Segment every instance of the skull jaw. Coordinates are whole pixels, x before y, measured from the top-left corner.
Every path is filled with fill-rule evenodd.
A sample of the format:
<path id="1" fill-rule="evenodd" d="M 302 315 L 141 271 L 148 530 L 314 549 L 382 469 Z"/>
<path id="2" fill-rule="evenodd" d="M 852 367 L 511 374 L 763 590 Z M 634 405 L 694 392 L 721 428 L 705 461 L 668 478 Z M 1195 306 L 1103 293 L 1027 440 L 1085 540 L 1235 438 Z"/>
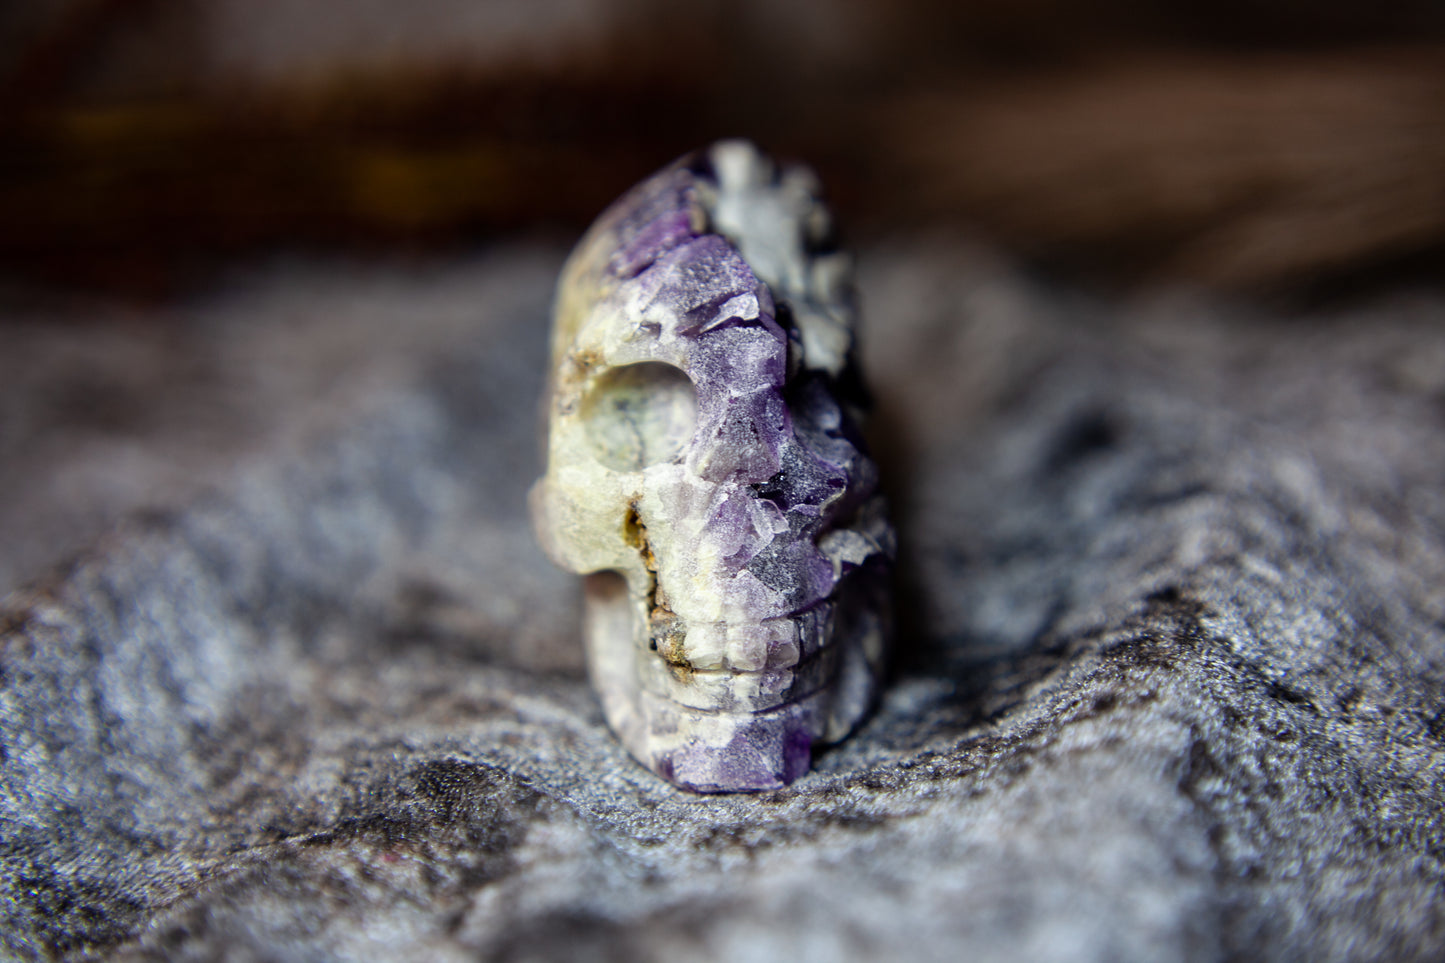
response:
<path id="1" fill-rule="evenodd" d="M 814 745 L 836 742 L 847 736 L 870 709 L 879 683 L 884 640 L 888 634 L 887 613 L 875 605 L 848 604 L 849 599 L 876 601 L 882 594 L 883 575 L 869 571 L 848 579 L 840 616 L 831 626 L 832 638 L 816 639 L 821 658 L 810 660 L 827 667 L 827 678 L 814 678 L 804 694 L 757 711 L 727 711 L 700 706 L 684 694 L 663 695 L 643 682 L 656 677 L 661 657 L 639 643 L 647 629 L 638 625 L 625 581 L 610 572 L 589 576 L 584 581 L 584 635 L 591 678 L 610 727 L 630 754 L 650 770 L 679 787 L 701 793 L 756 791 L 782 788 L 809 772 Z M 735 673 L 734 679 L 754 678 L 761 673 Z"/>
<path id="2" fill-rule="evenodd" d="M 627 746 L 630 752 L 657 774 L 678 786 L 698 793 L 752 791 L 782 788 L 809 771 L 813 746 L 826 726 L 826 693 L 820 693 L 764 713 L 748 714 L 708 713 L 689 709 L 643 690 L 633 708 L 642 715 L 646 734 L 641 744 Z"/>

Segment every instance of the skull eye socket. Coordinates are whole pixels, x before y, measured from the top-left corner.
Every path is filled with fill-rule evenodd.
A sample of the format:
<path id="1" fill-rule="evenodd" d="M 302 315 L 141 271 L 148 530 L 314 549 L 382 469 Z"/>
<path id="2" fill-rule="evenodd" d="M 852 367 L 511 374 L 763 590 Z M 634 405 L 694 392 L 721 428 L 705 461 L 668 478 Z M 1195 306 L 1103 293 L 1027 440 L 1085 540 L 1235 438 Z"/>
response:
<path id="1" fill-rule="evenodd" d="M 597 378 L 586 393 L 580 408 L 580 415 L 587 429 L 587 439 L 595 458 L 606 467 L 619 471 L 635 471 L 676 458 L 692 438 L 695 429 L 697 403 L 695 386 L 685 373 L 677 367 L 659 362 L 644 362 L 611 369 Z"/>

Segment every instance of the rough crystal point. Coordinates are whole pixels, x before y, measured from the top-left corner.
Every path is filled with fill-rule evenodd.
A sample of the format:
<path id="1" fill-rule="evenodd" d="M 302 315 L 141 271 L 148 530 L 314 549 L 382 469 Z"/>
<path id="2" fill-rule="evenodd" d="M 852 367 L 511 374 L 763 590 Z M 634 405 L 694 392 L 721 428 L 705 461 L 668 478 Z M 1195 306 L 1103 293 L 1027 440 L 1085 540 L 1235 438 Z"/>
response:
<path id="1" fill-rule="evenodd" d="M 703 792 L 769 789 L 785 785 L 808 771 L 813 744 L 843 739 L 868 711 L 878 685 L 890 623 L 888 581 L 895 545 L 872 462 L 859 439 L 860 383 L 854 362 L 850 260 L 832 247 L 829 216 L 810 170 L 776 166 L 747 142 L 727 141 L 683 158 L 631 190 L 599 217 L 562 270 L 556 302 L 548 415 L 548 467 L 530 496 L 538 539 L 555 562 L 585 579 L 585 636 L 590 672 L 610 725 L 633 756 L 676 785 Z"/>

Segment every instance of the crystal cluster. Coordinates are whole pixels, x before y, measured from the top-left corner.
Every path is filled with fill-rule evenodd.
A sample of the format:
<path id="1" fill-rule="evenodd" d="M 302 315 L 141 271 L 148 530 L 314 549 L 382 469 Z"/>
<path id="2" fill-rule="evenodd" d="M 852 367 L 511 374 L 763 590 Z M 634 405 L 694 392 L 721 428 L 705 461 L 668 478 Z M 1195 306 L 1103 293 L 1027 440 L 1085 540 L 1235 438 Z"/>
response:
<path id="1" fill-rule="evenodd" d="M 777 166 L 749 144 L 730 140 L 681 159 L 628 192 L 595 222 L 564 267 L 557 294 L 548 403 L 548 469 L 530 495 L 535 528 L 551 559 L 586 578 L 584 627 L 589 669 L 609 723 L 633 756 L 674 784 L 703 793 L 782 787 L 808 771 L 813 744 L 840 740 L 862 719 L 875 695 L 889 632 L 889 579 L 895 540 L 859 430 L 862 387 L 854 364 L 850 261 L 832 247 L 829 215 L 810 170 Z"/>

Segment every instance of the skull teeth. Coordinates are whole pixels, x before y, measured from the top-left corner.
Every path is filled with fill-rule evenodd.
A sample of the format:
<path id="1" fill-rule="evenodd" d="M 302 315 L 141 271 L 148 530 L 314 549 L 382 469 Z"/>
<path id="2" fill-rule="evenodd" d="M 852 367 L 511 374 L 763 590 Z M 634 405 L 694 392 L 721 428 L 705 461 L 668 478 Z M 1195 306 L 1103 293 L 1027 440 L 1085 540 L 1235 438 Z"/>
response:
<path id="1" fill-rule="evenodd" d="M 654 609 L 647 632 L 647 649 L 662 661 L 676 668 L 697 672 L 756 673 L 788 669 L 826 647 L 832 630 L 833 602 L 825 602 L 797 615 L 747 622 L 694 622 L 684 620 L 665 610 Z"/>
<path id="2" fill-rule="evenodd" d="M 637 672 L 642 689 L 686 707 L 704 711 L 730 713 L 754 713 L 767 711 L 792 702 L 824 689 L 835 675 L 837 660 L 834 649 L 823 649 L 811 659 L 788 668 L 738 672 L 724 670 L 704 671 L 678 668 L 648 653 L 638 653 Z"/>

